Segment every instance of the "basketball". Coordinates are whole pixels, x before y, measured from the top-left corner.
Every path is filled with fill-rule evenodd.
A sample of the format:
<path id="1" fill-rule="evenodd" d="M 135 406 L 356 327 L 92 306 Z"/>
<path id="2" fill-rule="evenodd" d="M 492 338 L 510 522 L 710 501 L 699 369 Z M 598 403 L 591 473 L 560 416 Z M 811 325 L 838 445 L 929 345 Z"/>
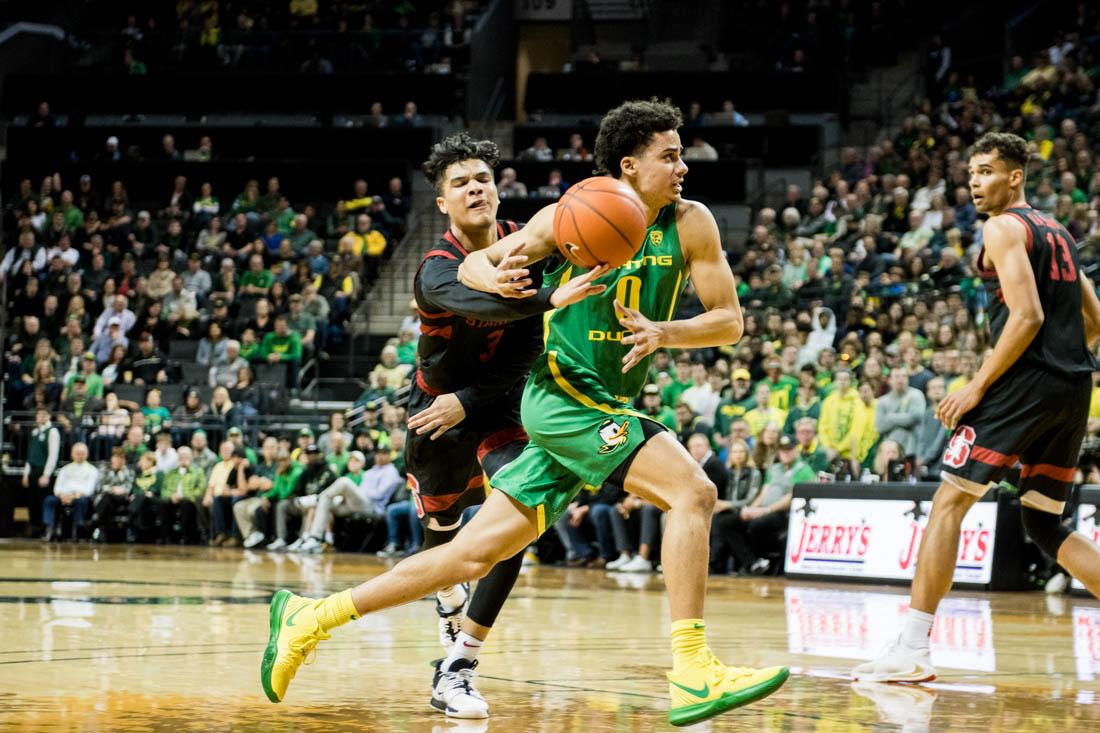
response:
<path id="1" fill-rule="evenodd" d="M 560 251 L 570 262 L 587 269 L 603 264 L 618 267 L 629 261 L 643 243 L 647 226 L 647 211 L 637 194 L 627 184 L 606 175 L 586 179 L 569 188 L 558 202 L 553 225 L 555 240 Z"/>

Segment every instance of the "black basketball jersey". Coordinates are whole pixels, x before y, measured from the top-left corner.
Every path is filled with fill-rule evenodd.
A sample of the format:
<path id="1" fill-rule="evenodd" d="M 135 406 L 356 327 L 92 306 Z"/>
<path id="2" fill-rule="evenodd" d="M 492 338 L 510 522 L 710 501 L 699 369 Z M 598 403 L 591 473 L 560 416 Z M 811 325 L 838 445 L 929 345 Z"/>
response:
<path id="1" fill-rule="evenodd" d="M 1073 238 L 1058 221 L 1028 206 L 1006 209 L 1005 214 L 1015 217 L 1026 229 L 1026 245 L 1044 315 L 1043 325 L 1018 361 L 1065 375 L 1077 375 L 1092 372 L 1099 366 L 1085 343 L 1083 317 L 1081 312 L 1082 300 L 1079 279 L 1079 257 Z M 984 246 L 976 261 L 988 295 L 988 315 L 994 344 L 999 339 L 1009 314 L 996 272 L 984 262 Z"/>
<path id="2" fill-rule="evenodd" d="M 416 375 L 417 388 L 431 396 L 455 392 L 466 407 L 468 402 L 491 402 L 523 382 L 533 361 L 542 350 L 542 313 L 553 308 L 548 300 L 553 289 L 542 289 L 537 295 L 523 299 L 510 299 L 466 288 L 459 281 L 457 275 L 459 266 L 468 253 L 449 231 L 425 254 L 414 280 L 414 291 L 421 322 L 421 335 L 418 345 L 420 365 Z M 510 221 L 499 221 L 496 226 L 499 238 L 518 231 L 523 225 Z M 541 280 L 542 262 L 530 267 L 535 283 Z"/>

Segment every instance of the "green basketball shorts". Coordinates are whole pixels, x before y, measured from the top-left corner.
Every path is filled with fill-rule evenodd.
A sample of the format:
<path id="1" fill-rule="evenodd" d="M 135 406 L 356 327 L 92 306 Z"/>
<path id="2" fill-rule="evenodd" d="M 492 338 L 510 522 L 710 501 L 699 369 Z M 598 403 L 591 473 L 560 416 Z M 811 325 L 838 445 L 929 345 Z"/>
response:
<path id="1" fill-rule="evenodd" d="M 521 410 L 522 422 L 530 441 L 520 455 L 493 475 L 491 481 L 492 487 L 502 491 L 520 503 L 537 511 L 539 534 L 557 521 L 582 488 L 597 489 L 647 438 L 641 422 L 649 419 L 612 398 L 596 379 L 572 376 L 567 379 L 558 368 L 552 351 L 545 366 L 533 372 L 525 388 Z"/>

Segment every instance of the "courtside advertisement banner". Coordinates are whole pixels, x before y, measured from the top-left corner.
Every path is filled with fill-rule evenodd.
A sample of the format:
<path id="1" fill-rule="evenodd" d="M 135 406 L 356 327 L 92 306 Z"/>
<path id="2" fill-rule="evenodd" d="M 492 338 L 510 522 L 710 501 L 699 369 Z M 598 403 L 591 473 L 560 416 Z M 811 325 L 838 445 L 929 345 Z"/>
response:
<path id="1" fill-rule="evenodd" d="M 1076 663 L 1078 679 L 1084 681 L 1092 681 L 1100 677 L 1100 608 L 1080 606 L 1074 606 L 1073 611 L 1074 641 L 1074 652 Z"/>
<path id="2" fill-rule="evenodd" d="M 1078 511 L 1076 529 L 1094 542 L 1100 544 L 1100 518 L 1097 505 L 1088 504 L 1080 504 Z M 1085 586 L 1076 579 L 1072 579 L 1072 589 L 1080 591 L 1085 591 Z"/>
<path id="3" fill-rule="evenodd" d="M 785 605 L 788 635 L 788 649 L 790 653 L 861 660 L 874 659 L 896 635 L 900 620 L 908 609 L 909 597 L 897 594 L 788 586 L 785 590 Z M 991 607 L 988 599 L 948 597 L 940 604 L 930 639 L 933 664 L 949 668 L 992 671 L 996 668 Z"/>
<path id="4" fill-rule="evenodd" d="M 891 580 L 909 580 L 913 578 L 919 544 L 931 507 L 931 501 L 866 499 L 808 498 L 795 497 L 792 502 L 784 569 L 789 574 L 831 576 Z M 991 581 L 997 512 L 996 502 L 980 502 L 971 509 L 963 523 L 954 582 L 986 584 Z"/>

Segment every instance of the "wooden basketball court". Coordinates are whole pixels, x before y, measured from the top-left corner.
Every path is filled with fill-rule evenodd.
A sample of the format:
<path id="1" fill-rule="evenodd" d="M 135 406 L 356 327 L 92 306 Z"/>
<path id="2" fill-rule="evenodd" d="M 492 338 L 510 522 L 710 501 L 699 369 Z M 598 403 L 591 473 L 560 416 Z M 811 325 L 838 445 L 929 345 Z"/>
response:
<path id="1" fill-rule="evenodd" d="M 525 570 L 481 659 L 481 688 L 492 706 L 489 721 L 451 721 L 429 708 L 430 661 L 440 655 L 432 606 L 427 601 L 371 616 L 338 631 L 320 646 L 314 665 L 302 667 L 283 704 L 271 705 L 261 691 L 257 673 L 267 634 L 267 599 L 280 586 L 314 596 L 337 590 L 384 570 L 386 563 L 360 555 L 304 557 L 200 548 L 47 545 L 13 541 L 0 544 L 0 729 L 16 731 L 110 730 L 115 731 L 522 731 L 573 732 L 669 730 L 664 670 L 669 662 L 666 607 L 661 577 L 539 567 Z M 716 718 L 691 730 L 736 731 L 1100 731 L 1100 604 L 1092 600 L 1036 593 L 954 594 L 939 617 L 932 642 L 940 680 L 925 686 L 853 685 L 844 677 L 852 665 L 877 653 L 897 629 L 896 618 L 908 599 L 903 589 L 761 579 L 712 578 L 707 615 L 712 646 L 731 665 L 789 664 L 794 674 L 782 691 L 762 703 Z"/>

